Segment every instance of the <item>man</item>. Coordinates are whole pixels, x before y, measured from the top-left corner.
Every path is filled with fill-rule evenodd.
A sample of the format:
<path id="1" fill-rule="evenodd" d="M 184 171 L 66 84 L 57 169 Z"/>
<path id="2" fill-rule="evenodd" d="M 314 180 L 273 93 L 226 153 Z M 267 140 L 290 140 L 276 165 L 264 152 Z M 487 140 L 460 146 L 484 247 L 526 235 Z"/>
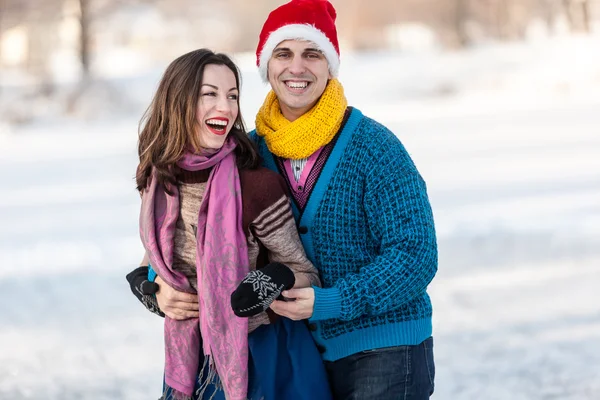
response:
<path id="1" fill-rule="evenodd" d="M 293 199 L 293 208 L 300 235 L 307 254 L 319 271 L 324 286 L 289 290 L 282 295 L 295 301 L 274 301 L 270 307 L 275 313 L 296 320 L 307 319 L 315 341 L 324 360 L 335 399 L 385 400 L 390 399 L 428 399 L 433 392 L 435 371 L 432 349 L 431 303 L 426 291 L 437 270 L 437 248 L 433 218 L 424 182 L 405 149 L 394 134 L 377 122 L 364 116 L 358 109 L 347 106 L 342 86 L 337 79 L 340 64 L 334 7 L 326 0 L 293 0 L 270 13 L 262 29 L 257 50 L 257 64 L 262 77 L 272 88 L 257 116 L 256 131 L 251 133 L 258 146 L 266 167 L 278 172 L 287 180 Z M 194 312 L 193 300 L 180 298 L 178 293 L 163 285 L 157 297 L 159 308 L 179 318 Z"/>

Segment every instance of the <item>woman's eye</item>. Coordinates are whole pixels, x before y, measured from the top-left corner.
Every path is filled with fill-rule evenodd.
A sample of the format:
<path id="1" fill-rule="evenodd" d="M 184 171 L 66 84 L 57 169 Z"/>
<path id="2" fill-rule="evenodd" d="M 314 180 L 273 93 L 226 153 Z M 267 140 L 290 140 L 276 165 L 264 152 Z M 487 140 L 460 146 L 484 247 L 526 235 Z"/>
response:
<path id="1" fill-rule="evenodd" d="M 202 96 L 216 96 L 216 93 L 214 92 L 210 92 L 202 94 Z"/>
<path id="2" fill-rule="evenodd" d="M 228 97 L 232 100 L 236 100 L 238 99 L 238 95 L 231 95 Z"/>

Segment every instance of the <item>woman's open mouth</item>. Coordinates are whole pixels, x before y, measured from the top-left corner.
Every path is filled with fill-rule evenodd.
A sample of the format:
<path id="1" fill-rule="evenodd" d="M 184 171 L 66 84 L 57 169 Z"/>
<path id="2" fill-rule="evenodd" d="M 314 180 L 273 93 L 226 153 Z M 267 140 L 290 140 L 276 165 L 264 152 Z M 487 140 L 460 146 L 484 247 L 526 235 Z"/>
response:
<path id="1" fill-rule="evenodd" d="M 215 118 L 211 118 L 205 121 L 205 123 L 209 130 L 213 133 L 217 135 L 224 135 L 227 131 L 227 127 L 230 121 L 226 118 L 217 117 Z"/>

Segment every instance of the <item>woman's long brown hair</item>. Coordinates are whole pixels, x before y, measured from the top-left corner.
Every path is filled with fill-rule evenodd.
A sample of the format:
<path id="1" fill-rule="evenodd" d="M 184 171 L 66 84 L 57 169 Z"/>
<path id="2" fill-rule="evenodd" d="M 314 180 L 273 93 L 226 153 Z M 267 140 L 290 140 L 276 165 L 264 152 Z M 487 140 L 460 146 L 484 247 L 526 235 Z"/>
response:
<path id="1" fill-rule="evenodd" d="M 196 132 L 196 111 L 205 66 L 211 64 L 227 66 L 234 74 L 238 91 L 240 87 L 240 74 L 238 68 L 227 55 L 206 49 L 199 49 L 180 56 L 169 65 L 161 80 L 152 102 L 144 114 L 140 123 L 138 150 L 139 160 L 136 175 L 137 190 L 142 192 L 148 185 L 154 167 L 159 184 L 163 184 L 168 191 L 171 185 L 176 185 L 180 170 L 176 163 L 182 157 L 188 145 L 197 150 L 201 148 Z M 238 168 L 243 169 L 257 168 L 261 162 L 254 143 L 248 138 L 240 111 L 238 115 L 229 134 L 237 143 L 236 154 Z"/>

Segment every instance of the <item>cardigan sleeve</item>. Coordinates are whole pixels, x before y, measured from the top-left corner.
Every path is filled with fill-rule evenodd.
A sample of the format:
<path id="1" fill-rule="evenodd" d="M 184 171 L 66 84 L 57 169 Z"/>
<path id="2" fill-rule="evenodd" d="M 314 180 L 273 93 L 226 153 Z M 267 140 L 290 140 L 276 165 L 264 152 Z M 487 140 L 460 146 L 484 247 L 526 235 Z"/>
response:
<path id="1" fill-rule="evenodd" d="M 315 308 L 311 320 L 322 320 L 334 318 L 350 321 L 363 315 L 378 315 L 401 307 L 424 293 L 437 271 L 437 247 L 433 216 L 424 181 L 401 143 L 395 138 L 386 142 L 375 166 L 366 177 L 365 192 L 363 199 L 368 229 L 379 244 L 379 250 L 372 262 L 362 267 L 358 272 L 349 274 L 335 283 L 333 287 L 324 289 L 315 288 Z"/>

